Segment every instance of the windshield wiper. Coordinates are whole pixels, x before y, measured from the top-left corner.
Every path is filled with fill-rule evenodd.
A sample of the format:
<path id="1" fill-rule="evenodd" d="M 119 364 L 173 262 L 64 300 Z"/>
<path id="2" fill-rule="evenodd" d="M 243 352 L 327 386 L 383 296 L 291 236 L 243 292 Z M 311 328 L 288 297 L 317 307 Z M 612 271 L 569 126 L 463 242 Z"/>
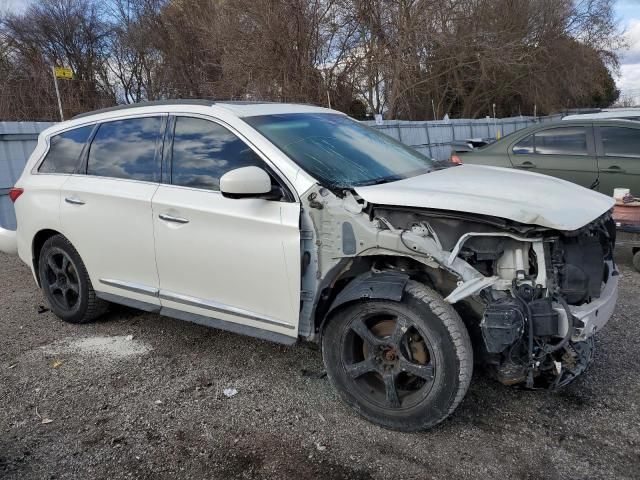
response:
<path id="1" fill-rule="evenodd" d="M 400 179 L 399 177 L 388 177 L 384 178 L 381 178 L 354 184 L 354 186 L 359 187 L 377 185 L 386 183 L 396 181 Z"/>

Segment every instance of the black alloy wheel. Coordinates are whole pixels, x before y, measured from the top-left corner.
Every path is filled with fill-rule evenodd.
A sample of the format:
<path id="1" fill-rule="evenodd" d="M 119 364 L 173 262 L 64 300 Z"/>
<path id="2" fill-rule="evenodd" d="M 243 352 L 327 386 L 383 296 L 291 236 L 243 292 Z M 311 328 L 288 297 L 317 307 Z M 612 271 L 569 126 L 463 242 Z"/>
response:
<path id="1" fill-rule="evenodd" d="M 445 302 L 440 294 L 418 282 L 408 281 L 401 302 L 371 299 L 351 303 L 333 313 L 325 324 L 322 339 L 322 351 L 328 377 L 345 401 L 365 418 L 386 428 L 405 431 L 424 430 L 436 425 L 453 412 L 464 396 L 471 380 L 473 365 L 473 353 L 468 333 L 461 319 L 452 306 Z"/>
<path id="2" fill-rule="evenodd" d="M 63 235 L 54 235 L 46 240 L 41 248 L 38 260 L 38 274 L 42 290 L 51 308 L 52 312 L 65 321 L 71 323 L 85 323 L 95 319 L 106 311 L 108 303 L 97 297 L 84 264 L 78 253 L 71 243 Z"/>

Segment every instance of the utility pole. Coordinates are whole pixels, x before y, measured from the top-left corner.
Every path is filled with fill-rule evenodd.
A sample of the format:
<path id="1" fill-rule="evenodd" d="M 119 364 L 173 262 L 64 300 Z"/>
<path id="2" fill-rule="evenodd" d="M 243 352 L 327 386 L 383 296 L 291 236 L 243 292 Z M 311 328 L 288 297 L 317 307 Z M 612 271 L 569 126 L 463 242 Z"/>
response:
<path id="1" fill-rule="evenodd" d="M 64 121 L 64 117 L 63 112 L 61 98 L 60 94 L 59 89 L 56 72 L 55 71 L 55 67 L 52 67 L 52 73 L 54 80 L 55 89 L 57 98 L 57 100 L 60 116 L 61 121 Z"/>

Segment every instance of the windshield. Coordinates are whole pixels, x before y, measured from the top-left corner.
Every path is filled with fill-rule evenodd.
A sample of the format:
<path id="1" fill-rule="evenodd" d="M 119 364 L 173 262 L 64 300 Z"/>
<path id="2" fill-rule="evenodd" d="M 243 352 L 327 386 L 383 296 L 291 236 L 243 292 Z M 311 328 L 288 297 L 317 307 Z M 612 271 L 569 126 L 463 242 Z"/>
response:
<path id="1" fill-rule="evenodd" d="M 375 130 L 342 115 L 326 113 L 297 113 L 247 117 L 243 119 L 257 130 L 285 153 L 303 169 L 323 184 L 330 187 L 345 188 L 383 183 L 407 178 L 425 173 L 436 168 L 434 161 L 414 150 Z"/>

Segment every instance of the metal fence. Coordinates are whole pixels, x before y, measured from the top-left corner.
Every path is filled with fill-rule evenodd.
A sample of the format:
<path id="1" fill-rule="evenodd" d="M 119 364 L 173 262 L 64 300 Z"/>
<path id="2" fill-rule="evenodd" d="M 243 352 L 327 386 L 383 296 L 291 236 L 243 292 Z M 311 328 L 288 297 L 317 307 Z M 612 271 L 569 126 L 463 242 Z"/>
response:
<path id="1" fill-rule="evenodd" d="M 503 136 L 536 123 L 559 119 L 560 115 L 554 117 L 517 117 L 502 119 L 482 119 L 476 120 L 454 119 L 446 121 L 426 121 L 422 122 L 400 121 L 385 121 L 381 126 L 373 122 L 364 122 L 371 126 L 435 159 L 444 160 L 450 156 L 452 142 L 475 138 L 494 138 L 498 135 Z M 38 134 L 53 124 L 46 122 L 0 122 L 0 226 L 15 230 L 16 222 L 13 206 L 8 196 L 9 190 L 19 177 L 30 154 L 36 146 Z"/>
<path id="2" fill-rule="evenodd" d="M 53 123 L 44 122 L 0 122 L 0 226 L 9 229 L 16 229 L 16 223 L 13 205 L 8 196 L 9 191 L 21 174 L 28 158 L 34 149 L 37 143 L 38 134 Z"/>
<path id="3" fill-rule="evenodd" d="M 380 125 L 373 121 L 363 122 L 375 128 L 430 157 L 439 160 L 444 160 L 450 157 L 452 144 L 457 141 L 462 141 L 474 138 L 493 138 L 502 137 L 513 132 L 540 122 L 547 122 L 561 119 L 561 115 L 544 117 L 515 117 L 500 119 L 487 118 L 483 119 L 455 119 L 436 121 L 426 121 L 422 122 L 389 120 L 385 121 Z"/>

